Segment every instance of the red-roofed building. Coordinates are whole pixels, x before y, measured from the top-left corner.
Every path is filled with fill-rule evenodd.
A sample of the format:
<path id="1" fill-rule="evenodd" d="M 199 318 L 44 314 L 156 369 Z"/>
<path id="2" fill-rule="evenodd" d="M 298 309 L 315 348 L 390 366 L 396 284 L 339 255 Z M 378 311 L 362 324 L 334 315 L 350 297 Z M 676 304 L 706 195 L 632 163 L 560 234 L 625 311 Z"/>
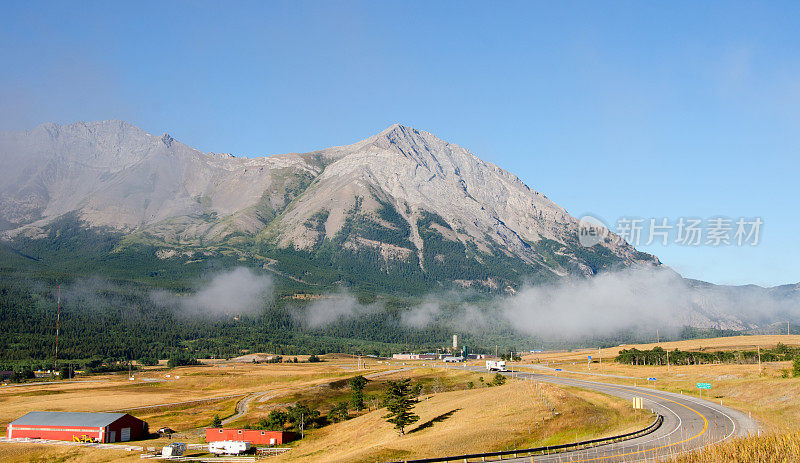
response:
<path id="1" fill-rule="evenodd" d="M 296 439 L 294 432 L 244 429 L 220 428 L 206 428 L 206 442 L 225 441 L 240 441 L 249 442 L 255 445 L 277 445 L 286 443 Z"/>
<path id="2" fill-rule="evenodd" d="M 85 436 L 97 442 L 109 443 L 114 442 L 123 442 L 141 439 L 146 436 L 148 430 L 147 423 L 130 415 L 122 413 L 89 413 L 67 412 L 43 412 L 35 411 L 27 414 L 11 422 L 7 427 L 7 438 L 25 438 L 59 440 L 71 441 Z"/>

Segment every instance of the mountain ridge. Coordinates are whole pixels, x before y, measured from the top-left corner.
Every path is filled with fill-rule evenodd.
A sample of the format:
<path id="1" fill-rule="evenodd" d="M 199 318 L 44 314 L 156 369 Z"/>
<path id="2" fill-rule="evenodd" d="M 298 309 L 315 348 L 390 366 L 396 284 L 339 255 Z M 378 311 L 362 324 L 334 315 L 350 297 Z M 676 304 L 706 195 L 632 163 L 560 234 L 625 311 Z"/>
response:
<path id="1" fill-rule="evenodd" d="M 583 248 L 577 241 L 578 220 L 554 202 L 499 166 L 484 161 L 465 148 L 422 131 L 398 123 L 355 143 L 301 153 L 289 153 L 252 157 L 200 152 L 166 134 L 155 136 L 125 121 L 111 120 L 60 125 L 47 122 L 29 131 L 0 133 L 0 215 L 5 240 L 43 236 L 46 225 L 70 212 L 89 227 L 107 227 L 127 235 L 129 241 L 148 240 L 168 251 L 189 248 L 266 245 L 313 255 L 317 260 L 324 246 L 335 246 L 354 254 L 368 254 L 378 268 L 412 265 L 427 273 L 431 267 L 455 265 L 458 261 L 482 274 L 490 259 L 515 269 L 501 278 L 488 274 L 479 283 L 491 287 L 503 287 L 512 279 L 516 285 L 530 273 L 591 275 L 609 266 L 661 265 L 655 257 L 637 251 L 613 234 L 593 248 Z M 447 280 L 466 280 L 465 286 L 478 282 L 473 278 L 462 279 L 450 271 Z"/>

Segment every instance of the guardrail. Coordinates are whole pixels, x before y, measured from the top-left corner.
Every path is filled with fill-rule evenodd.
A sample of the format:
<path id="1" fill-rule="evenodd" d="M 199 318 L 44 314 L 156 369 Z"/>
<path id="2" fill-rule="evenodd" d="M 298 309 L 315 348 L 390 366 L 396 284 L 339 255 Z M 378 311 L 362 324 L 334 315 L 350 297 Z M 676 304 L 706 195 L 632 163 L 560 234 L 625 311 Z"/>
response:
<path id="1" fill-rule="evenodd" d="M 442 457 L 407 460 L 391 461 L 386 463 L 432 463 L 447 462 L 459 460 L 466 462 L 471 459 L 481 458 L 484 462 L 486 457 L 500 457 L 500 461 L 506 456 L 511 456 L 518 458 L 520 454 L 530 456 L 535 453 L 547 454 L 551 452 L 557 452 L 572 448 L 588 447 L 597 444 L 604 444 L 627 440 L 646 435 L 652 433 L 662 425 L 664 418 L 659 414 L 654 421 L 648 426 L 642 429 L 628 433 L 614 436 L 558 445 L 524 449 L 470 454 Z"/>

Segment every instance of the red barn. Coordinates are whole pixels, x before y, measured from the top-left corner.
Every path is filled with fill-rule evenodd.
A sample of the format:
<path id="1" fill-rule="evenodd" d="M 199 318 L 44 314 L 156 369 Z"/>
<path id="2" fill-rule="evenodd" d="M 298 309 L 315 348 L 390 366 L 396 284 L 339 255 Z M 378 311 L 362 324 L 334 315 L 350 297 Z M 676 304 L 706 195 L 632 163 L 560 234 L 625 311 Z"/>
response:
<path id="1" fill-rule="evenodd" d="M 90 413 L 68 412 L 31 412 L 11 422 L 7 427 L 7 438 L 34 438 L 71 441 L 82 436 L 87 436 L 99 442 L 109 443 L 114 442 L 122 442 L 140 439 L 147 433 L 147 423 L 130 415 L 122 413 Z"/>
<path id="2" fill-rule="evenodd" d="M 256 445 L 276 445 L 286 443 L 295 439 L 295 434 L 292 432 L 239 429 L 223 428 L 206 428 L 206 442 L 223 441 L 244 441 Z"/>

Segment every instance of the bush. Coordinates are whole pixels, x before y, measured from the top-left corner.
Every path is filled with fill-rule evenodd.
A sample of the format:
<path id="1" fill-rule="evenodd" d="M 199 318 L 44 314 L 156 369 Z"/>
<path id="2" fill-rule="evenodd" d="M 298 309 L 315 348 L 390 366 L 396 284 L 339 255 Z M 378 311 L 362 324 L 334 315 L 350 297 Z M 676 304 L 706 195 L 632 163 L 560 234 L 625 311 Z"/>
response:
<path id="1" fill-rule="evenodd" d="M 137 360 L 139 364 L 147 366 L 153 366 L 158 365 L 158 359 L 150 357 L 143 357 Z"/>
<path id="2" fill-rule="evenodd" d="M 180 354 L 171 357 L 168 361 L 168 367 L 173 368 L 179 366 L 194 365 L 198 365 L 201 363 L 195 358 L 184 354 Z"/>
<path id="3" fill-rule="evenodd" d="M 800 355 L 794 357 L 793 364 L 792 373 L 794 377 L 800 377 Z"/>
<path id="4" fill-rule="evenodd" d="M 505 384 L 506 380 L 506 377 L 499 373 L 496 373 L 491 382 L 490 385 L 495 386 L 499 386 Z"/>
<path id="5" fill-rule="evenodd" d="M 23 381 L 27 379 L 34 379 L 36 374 L 31 370 L 26 368 L 18 371 L 14 371 L 14 372 L 10 378 L 11 382 L 18 383 Z"/>
<path id="6" fill-rule="evenodd" d="M 313 363 L 321 362 L 321 360 L 317 355 L 313 354 L 309 356 L 308 361 L 308 362 Z"/>

